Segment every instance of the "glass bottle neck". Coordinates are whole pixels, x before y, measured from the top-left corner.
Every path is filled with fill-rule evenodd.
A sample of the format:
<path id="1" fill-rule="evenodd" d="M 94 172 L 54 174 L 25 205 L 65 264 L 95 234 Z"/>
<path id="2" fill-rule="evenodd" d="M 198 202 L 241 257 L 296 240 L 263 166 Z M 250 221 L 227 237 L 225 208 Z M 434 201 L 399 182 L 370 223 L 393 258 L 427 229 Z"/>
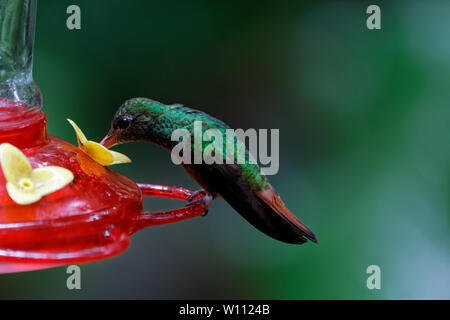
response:
<path id="1" fill-rule="evenodd" d="M 4 98 L 12 101 L 27 103 L 29 107 L 40 107 L 42 103 L 41 94 L 39 88 L 34 82 L 32 74 L 34 32 L 35 28 L 36 6 L 36 0 L 0 0 L 0 98 Z"/>

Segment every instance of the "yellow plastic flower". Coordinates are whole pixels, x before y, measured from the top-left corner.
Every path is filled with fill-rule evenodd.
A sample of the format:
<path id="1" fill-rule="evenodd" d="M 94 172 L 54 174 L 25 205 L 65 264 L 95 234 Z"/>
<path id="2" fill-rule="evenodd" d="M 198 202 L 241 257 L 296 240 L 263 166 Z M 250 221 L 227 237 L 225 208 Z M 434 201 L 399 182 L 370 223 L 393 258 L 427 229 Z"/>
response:
<path id="1" fill-rule="evenodd" d="M 128 163 L 132 161 L 125 155 L 108 149 L 99 143 L 87 140 L 87 139 L 79 127 L 71 120 L 67 119 L 74 129 L 77 136 L 78 146 L 94 160 L 103 166 L 107 166 L 117 164 Z"/>
<path id="2" fill-rule="evenodd" d="M 31 204 L 38 201 L 44 196 L 58 190 L 63 188 L 72 181 L 74 177 L 71 171 L 62 167 L 54 166 L 50 166 L 34 169 L 32 169 L 31 165 L 27 158 L 19 149 L 12 145 L 7 143 L 0 144 L 0 161 L 4 176 L 7 182 L 6 187 L 8 193 L 13 201 L 21 205 Z"/>

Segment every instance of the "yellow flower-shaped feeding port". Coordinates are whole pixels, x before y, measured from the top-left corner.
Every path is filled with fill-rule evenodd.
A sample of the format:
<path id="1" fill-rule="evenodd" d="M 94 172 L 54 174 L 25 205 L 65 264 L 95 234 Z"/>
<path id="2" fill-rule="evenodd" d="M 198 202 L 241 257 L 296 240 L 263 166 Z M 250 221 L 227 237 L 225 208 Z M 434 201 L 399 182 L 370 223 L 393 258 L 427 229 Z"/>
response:
<path id="1" fill-rule="evenodd" d="M 61 189 L 71 182 L 74 178 L 72 172 L 64 168 L 56 166 L 49 166 L 40 168 L 32 169 L 31 165 L 27 158 L 19 149 L 12 145 L 7 143 L 0 144 L 0 160 L 2 171 L 7 182 L 6 187 L 8 193 L 12 200 L 18 204 L 25 205 L 39 201 L 42 197 L 46 195 Z"/>
<path id="2" fill-rule="evenodd" d="M 118 152 L 113 151 L 106 148 L 102 145 L 96 142 L 87 140 L 87 139 L 79 127 L 71 120 L 67 119 L 74 129 L 76 134 L 79 148 L 89 155 L 95 161 L 103 166 L 107 166 L 116 164 L 127 163 L 132 161 L 125 155 Z"/>

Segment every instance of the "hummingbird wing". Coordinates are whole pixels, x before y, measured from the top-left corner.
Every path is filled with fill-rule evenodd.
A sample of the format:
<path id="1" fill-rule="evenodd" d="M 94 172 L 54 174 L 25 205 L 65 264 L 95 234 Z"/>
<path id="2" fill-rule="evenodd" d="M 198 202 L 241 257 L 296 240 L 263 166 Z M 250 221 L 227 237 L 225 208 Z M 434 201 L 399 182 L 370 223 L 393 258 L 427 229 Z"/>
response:
<path id="1" fill-rule="evenodd" d="M 297 218 L 286 207 L 280 197 L 269 184 L 269 188 L 255 191 L 251 189 L 242 176 L 241 169 L 238 165 L 232 164 L 227 165 L 225 164 L 214 168 L 202 166 L 202 168 L 197 167 L 196 174 L 192 175 L 195 179 L 201 176 L 201 181 L 197 181 L 209 191 L 220 194 L 236 211 L 255 227 L 264 233 L 278 240 L 289 243 L 296 244 L 300 244 L 304 243 L 309 239 L 314 242 L 317 242 L 316 238 L 312 232 Z"/>
<path id="2" fill-rule="evenodd" d="M 280 197 L 269 184 L 263 190 L 261 186 L 251 187 L 248 181 L 249 177 L 244 178 L 242 166 L 235 163 L 231 164 L 210 165 L 202 164 L 189 164 L 183 165 L 187 171 L 202 187 L 213 195 L 219 194 L 240 214 L 249 222 L 259 230 L 274 238 L 284 242 L 298 244 L 304 243 L 309 239 L 317 243 L 316 237 L 310 230 L 287 209 Z M 177 120 L 179 124 L 192 132 L 192 117 L 203 122 L 203 130 L 210 129 L 219 129 L 223 134 L 229 127 L 225 123 L 201 111 L 180 106 L 174 106 L 171 111 L 182 110 L 181 117 L 184 121 Z M 226 149 L 220 143 L 213 146 L 215 153 L 223 155 L 225 160 L 227 155 Z M 259 168 L 256 164 L 253 168 L 259 175 Z M 251 157 L 247 148 L 245 148 L 246 156 Z"/>

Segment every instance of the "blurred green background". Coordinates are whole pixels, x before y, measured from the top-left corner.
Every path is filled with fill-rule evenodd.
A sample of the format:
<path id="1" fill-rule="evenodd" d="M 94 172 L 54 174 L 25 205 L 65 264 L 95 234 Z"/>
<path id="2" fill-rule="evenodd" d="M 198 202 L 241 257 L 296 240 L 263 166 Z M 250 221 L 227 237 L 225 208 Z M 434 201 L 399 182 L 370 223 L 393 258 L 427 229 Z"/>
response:
<path id="1" fill-rule="evenodd" d="M 134 235 L 129 249 L 120 256 L 82 266 L 82 290 L 69 291 L 66 287 L 66 267 L 0 276 L 0 298 L 135 298 L 317 299 L 389 299 L 450 298 L 449 184 L 450 18 L 450 1 L 257 1 L 102 1 L 39 1 L 36 31 L 34 74 L 43 94 L 50 133 L 75 143 L 73 130 L 65 119 L 69 117 L 77 122 L 89 138 L 98 141 L 106 134 L 113 112 L 125 99 L 142 96 L 168 103 L 180 103 L 211 113 L 236 128 L 280 128 L 280 172 L 270 178 L 289 208 L 317 234 L 320 243 L 295 246 L 275 241 L 250 226 L 221 199 L 213 202 L 208 216 L 174 224 L 149 228 Z M 154 145 L 135 143 L 114 148 L 132 157 L 134 163 L 113 168 L 140 182 L 182 185 L 194 189 L 199 188 L 181 168 L 172 164 L 169 153 Z M 72 4 L 80 5 L 82 15 L 82 30 L 69 31 L 66 27 L 66 8 Z M 366 27 L 366 9 L 371 3 L 381 6 L 382 30 L 369 31 Z M 366 268 L 373 263 L 381 268 L 381 290 L 368 290 Z M 180 206 L 180 202 L 150 198 L 144 203 L 147 211 Z"/>

